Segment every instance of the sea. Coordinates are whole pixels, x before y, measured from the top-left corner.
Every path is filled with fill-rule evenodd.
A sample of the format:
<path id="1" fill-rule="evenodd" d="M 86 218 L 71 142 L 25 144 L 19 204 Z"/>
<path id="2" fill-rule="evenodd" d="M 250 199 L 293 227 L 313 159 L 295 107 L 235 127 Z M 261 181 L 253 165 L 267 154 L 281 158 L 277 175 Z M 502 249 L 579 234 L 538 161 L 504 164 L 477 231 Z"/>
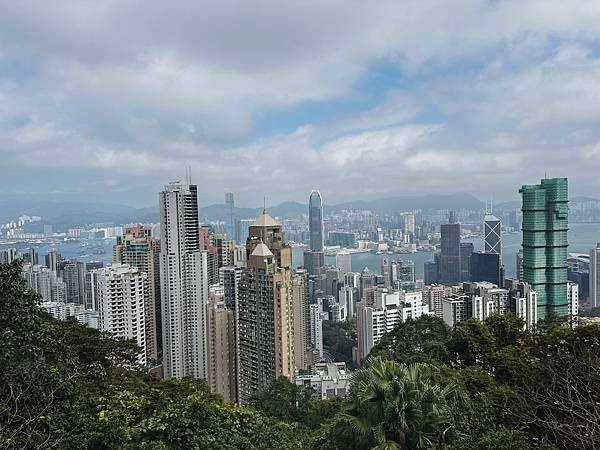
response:
<path id="1" fill-rule="evenodd" d="M 0 249 L 12 247 L 18 247 L 23 251 L 32 246 L 37 248 L 41 264 L 43 262 L 43 257 L 49 250 L 57 250 L 64 258 L 77 258 L 83 262 L 98 261 L 110 264 L 112 256 L 112 247 L 115 243 L 115 238 L 89 241 L 58 241 L 30 244 L 0 243 Z M 424 263 L 433 260 L 433 252 L 417 252 L 412 254 L 392 254 L 354 253 L 351 257 L 352 271 L 361 271 L 366 267 L 376 273 L 380 273 L 382 259 L 410 260 L 415 263 L 416 278 L 423 278 Z M 586 253 L 600 241 L 600 223 L 571 223 L 569 231 L 569 252 L 578 253 Z M 521 245 L 521 233 L 503 233 L 502 238 L 502 259 L 507 277 L 515 277 L 516 269 L 516 255 Z M 303 265 L 303 247 L 294 247 L 292 254 L 293 266 L 298 267 Z M 473 243 L 476 251 L 483 251 L 483 238 L 478 238 L 462 239 Z M 325 264 L 335 264 L 335 256 L 325 256 Z"/>

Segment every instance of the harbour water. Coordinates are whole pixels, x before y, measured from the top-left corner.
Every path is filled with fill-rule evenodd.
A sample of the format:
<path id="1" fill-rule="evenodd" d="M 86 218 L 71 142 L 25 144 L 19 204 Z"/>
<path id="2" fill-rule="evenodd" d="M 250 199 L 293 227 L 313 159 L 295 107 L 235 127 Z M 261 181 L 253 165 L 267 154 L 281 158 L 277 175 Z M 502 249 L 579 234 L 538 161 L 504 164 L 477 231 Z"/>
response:
<path id="1" fill-rule="evenodd" d="M 43 263 L 43 257 L 48 251 L 55 249 L 66 258 L 77 258 L 83 262 L 96 261 L 103 261 L 106 265 L 111 262 L 114 239 L 105 239 L 90 241 L 56 241 L 52 243 L 34 244 L 0 244 L 0 249 L 11 247 L 17 247 L 24 251 L 31 246 L 37 248 L 40 259 Z M 367 267 L 375 273 L 380 273 L 381 267 L 382 258 L 393 259 L 412 260 L 415 264 L 416 278 L 423 278 L 423 266 L 425 262 L 433 259 L 433 252 L 418 252 L 413 254 L 389 254 L 360 253 L 352 254 L 352 271 L 360 271 Z M 588 253 L 590 248 L 600 241 L 600 223 L 575 223 L 570 225 L 569 236 L 569 252 Z M 516 254 L 521 245 L 521 233 L 504 233 L 502 237 L 503 259 L 507 277 L 515 276 L 516 264 Z M 303 265 L 303 254 L 304 248 L 297 247 L 293 249 L 293 265 L 297 267 Z M 476 250 L 483 250 L 483 242 L 481 238 L 464 239 L 473 242 Z M 335 264 L 335 256 L 325 256 L 325 264 Z"/>
<path id="2" fill-rule="evenodd" d="M 362 253 L 352 254 L 351 266 L 353 271 L 360 271 L 366 267 L 377 274 L 381 272 L 381 262 L 382 258 L 393 259 L 412 260 L 415 264 L 416 278 L 423 278 L 423 267 L 425 262 L 433 260 L 433 252 L 418 252 L 413 254 L 378 255 L 373 253 Z M 569 235 L 569 252 L 586 253 L 600 241 L 600 223 L 576 223 L 570 224 Z M 506 233 L 502 235 L 502 258 L 505 269 L 506 277 L 514 277 L 516 273 L 516 256 L 522 241 L 520 233 Z M 293 260 L 295 267 L 303 264 L 303 248 L 296 248 L 293 253 Z M 483 238 L 474 238 L 463 240 L 473 242 L 476 251 L 483 251 Z M 325 257 L 326 264 L 335 264 L 335 257 Z"/>

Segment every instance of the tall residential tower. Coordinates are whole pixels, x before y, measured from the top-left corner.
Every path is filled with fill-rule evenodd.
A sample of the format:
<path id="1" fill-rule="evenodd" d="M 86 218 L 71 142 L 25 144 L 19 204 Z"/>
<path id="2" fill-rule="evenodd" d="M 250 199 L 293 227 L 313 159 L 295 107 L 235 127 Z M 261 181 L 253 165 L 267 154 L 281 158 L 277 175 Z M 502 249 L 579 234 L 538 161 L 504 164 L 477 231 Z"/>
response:
<path id="1" fill-rule="evenodd" d="M 207 352 L 206 311 L 208 299 L 207 264 L 207 253 L 200 250 L 197 196 L 197 186 L 177 183 L 168 184 L 159 195 L 161 234 L 160 267 L 161 305 L 163 352 L 163 366 L 165 378 L 180 378 L 188 376 L 195 378 L 207 378 Z"/>
<path id="2" fill-rule="evenodd" d="M 292 263 L 291 247 L 284 242 L 281 226 L 264 211 L 250 228 L 246 246 L 247 256 L 247 266 L 242 272 L 236 306 L 238 349 L 238 403 L 244 404 L 255 393 L 268 387 L 273 380 L 281 376 L 291 379 L 294 374 L 295 365 L 294 350 L 294 315 L 291 271 Z"/>

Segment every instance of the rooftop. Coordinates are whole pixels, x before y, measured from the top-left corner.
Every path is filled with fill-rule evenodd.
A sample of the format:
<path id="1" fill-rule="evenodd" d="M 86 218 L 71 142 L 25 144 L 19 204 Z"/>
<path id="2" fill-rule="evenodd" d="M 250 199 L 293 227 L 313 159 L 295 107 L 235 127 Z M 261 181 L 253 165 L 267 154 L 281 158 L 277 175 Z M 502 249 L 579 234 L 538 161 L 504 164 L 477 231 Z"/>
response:
<path id="1" fill-rule="evenodd" d="M 253 226 L 268 227 L 275 226 L 279 226 L 279 225 L 267 212 L 263 210 L 261 214 L 252 225 Z"/>
<path id="2" fill-rule="evenodd" d="M 263 242 L 260 242 L 255 248 L 252 253 L 251 256 L 258 256 L 262 257 L 273 256 L 272 252 L 269 249 Z"/>

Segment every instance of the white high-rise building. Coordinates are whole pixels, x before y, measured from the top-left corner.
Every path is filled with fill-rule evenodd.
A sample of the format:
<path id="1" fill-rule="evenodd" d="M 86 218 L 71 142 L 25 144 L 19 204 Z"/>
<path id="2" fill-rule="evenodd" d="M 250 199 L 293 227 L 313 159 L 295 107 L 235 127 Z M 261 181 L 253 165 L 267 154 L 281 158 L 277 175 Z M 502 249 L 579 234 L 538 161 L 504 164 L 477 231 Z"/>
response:
<path id="1" fill-rule="evenodd" d="M 509 290 L 509 294 L 511 303 L 511 311 L 524 320 L 524 327 L 527 331 L 533 329 L 537 323 L 537 292 L 531 289 L 530 285 L 515 278 L 507 278 L 505 281 L 505 288 Z"/>
<path id="2" fill-rule="evenodd" d="M 443 318 L 443 300 L 445 296 L 451 293 L 451 288 L 443 285 L 428 285 L 423 288 L 422 293 L 424 301 L 429 306 L 429 310 L 433 312 L 438 318 Z"/>
<path id="3" fill-rule="evenodd" d="M 404 215 L 404 234 L 409 236 L 415 233 L 415 218 L 414 214 L 410 213 Z"/>
<path id="4" fill-rule="evenodd" d="M 471 301 L 467 295 L 451 295 L 451 296 L 444 298 L 442 302 L 442 317 L 444 321 L 449 327 L 453 327 L 460 323 L 465 322 L 468 318 L 468 303 Z"/>
<path id="5" fill-rule="evenodd" d="M 313 348 L 317 350 L 320 358 L 324 357 L 323 356 L 323 348 L 322 329 L 323 311 L 321 302 L 320 301 L 317 303 L 309 305 L 310 325 L 310 342 Z"/>
<path id="6" fill-rule="evenodd" d="M 351 253 L 347 251 L 341 251 L 336 254 L 336 267 L 343 271 L 345 273 L 350 273 L 351 271 Z"/>
<path id="7" fill-rule="evenodd" d="M 163 369 L 165 379 L 186 377 L 207 378 L 207 330 L 206 315 L 208 300 L 208 268 L 207 253 L 200 250 L 197 196 L 197 186 L 188 184 L 173 183 L 166 186 L 159 196 L 161 240 L 160 264 L 161 307 L 163 351 Z"/>
<path id="8" fill-rule="evenodd" d="M 423 302 L 422 292 L 418 291 L 414 292 L 406 292 L 400 291 L 399 320 L 404 322 L 410 319 L 416 319 L 423 315 L 434 315 L 434 312 L 429 310 L 429 306 Z"/>
<path id="9" fill-rule="evenodd" d="M 598 243 L 595 248 L 590 249 L 589 268 L 589 307 L 600 307 L 600 243 Z"/>
<path id="10" fill-rule="evenodd" d="M 100 329 L 110 333 L 116 337 L 135 340 L 141 351 L 138 357 L 138 362 L 145 365 L 147 361 L 146 349 L 145 310 L 146 298 L 148 289 L 147 280 L 147 274 L 124 264 L 114 264 L 96 271 L 97 277 L 97 295 Z"/>
<path id="11" fill-rule="evenodd" d="M 347 319 L 351 319 L 355 316 L 356 312 L 356 306 L 358 294 L 358 288 L 354 288 L 350 286 L 344 286 L 338 291 L 339 299 L 339 303 L 345 306 Z"/>
<path id="12" fill-rule="evenodd" d="M 567 285 L 568 307 L 568 312 L 569 320 L 573 326 L 576 324 L 578 318 L 579 300 L 579 287 L 577 283 L 571 282 L 569 281 Z"/>
<path id="13" fill-rule="evenodd" d="M 364 360 L 374 346 L 378 344 L 384 334 L 393 330 L 397 323 L 410 319 L 416 319 L 422 315 L 434 314 L 429 311 L 429 306 L 423 303 L 421 292 L 405 292 L 401 291 L 389 292 L 385 290 L 376 293 L 373 306 L 364 301 L 357 304 L 357 325 L 358 357 L 360 361 Z"/>

